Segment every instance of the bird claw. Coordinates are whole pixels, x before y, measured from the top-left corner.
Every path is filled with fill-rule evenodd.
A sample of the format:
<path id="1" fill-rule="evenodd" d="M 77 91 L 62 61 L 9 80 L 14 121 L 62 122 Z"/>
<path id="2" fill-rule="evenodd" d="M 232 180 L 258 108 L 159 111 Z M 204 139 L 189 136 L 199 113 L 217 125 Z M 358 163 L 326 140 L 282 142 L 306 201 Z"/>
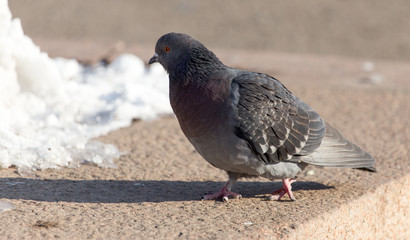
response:
<path id="1" fill-rule="evenodd" d="M 279 201 L 281 199 L 280 195 L 272 195 L 268 197 L 267 200 L 268 201 Z M 296 199 L 293 195 L 290 199 L 292 201 L 296 201 Z"/>
<path id="2" fill-rule="evenodd" d="M 225 185 L 219 192 L 211 194 L 207 194 L 202 196 L 202 200 L 214 200 L 220 198 L 222 198 L 223 203 L 224 202 L 228 202 L 229 200 L 228 196 L 232 196 L 236 199 L 242 198 L 242 195 L 237 193 L 232 192 L 227 189 Z"/>
<path id="3" fill-rule="evenodd" d="M 268 198 L 269 201 L 275 201 L 279 200 L 286 194 L 289 196 L 290 200 L 295 201 L 296 201 L 296 199 L 293 195 L 292 191 L 291 190 L 291 183 L 295 182 L 297 180 L 293 179 L 287 179 L 289 178 L 281 180 L 283 181 L 283 187 L 280 189 L 272 193 L 273 194 L 269 197 Z"/>

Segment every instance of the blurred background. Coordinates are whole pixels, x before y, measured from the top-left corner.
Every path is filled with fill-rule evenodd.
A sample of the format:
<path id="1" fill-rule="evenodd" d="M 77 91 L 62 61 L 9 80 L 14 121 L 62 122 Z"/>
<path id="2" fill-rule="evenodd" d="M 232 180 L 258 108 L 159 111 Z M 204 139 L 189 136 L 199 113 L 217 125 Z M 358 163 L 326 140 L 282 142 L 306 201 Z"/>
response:
<path id="1" fill-rule="evenodd" d="M 210 0 L 206 1 L 194 0 L 169 0 L 165 1 L 123 0 L 72 0 L 68 1 L 58 0 L 10 0 L 9 5 L 14 17 L 21 18 L 24 31 L 44 50 L 49 52 L 52 56 L 57 54 L 70 55 L 69 49 L 62 49 L 61 44 L 76 42 L 90 45 L 112 46 L 119 42 L 126 46 L 137 46 L 141 49 L 147 49 L 152 53 L 156 40 L 165 33 L 173 31 L 187 33 L 199 40 L 210 48 L 263 50 L 288 53 L 324 55 L 337 55 L 370 59 L 381 59 L 397 61 L 410 61 L 410 1 L 406 0 L 387 1 L 383 0 L 295 0 L 291 1 L 269 0 L 248 1 L 244 0 Z"/>

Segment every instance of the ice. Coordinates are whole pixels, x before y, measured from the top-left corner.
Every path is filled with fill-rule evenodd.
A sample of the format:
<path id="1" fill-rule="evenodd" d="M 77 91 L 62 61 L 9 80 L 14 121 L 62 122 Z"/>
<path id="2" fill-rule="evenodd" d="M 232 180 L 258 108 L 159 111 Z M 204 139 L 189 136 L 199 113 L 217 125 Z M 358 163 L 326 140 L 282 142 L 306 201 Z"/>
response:
<path id="1" fill-rule="evenodd" d="M 119 128 L 129 126 L 133 118 L 145 120 L 153 119 L 162 114 L 172 113 L 168 98 L 168 76 L 160 65 L 156 64 L 148 68 L 140 58 L 130 54 L 121 55 L 109 65 L 83 66 L 75 60 L 61 58 L 51 59 L 46 53 L 42 52 L 24 32 L 19 19 L 12 19 L 7 0 L 0 0 L 0 117 L 0 167 L 5 168 L 15 166 L 22 173 L 40 169 L 66 167 L 76 167 L 83 163 L 94 164 L 104 167 L 114 167 L 113 159 L 118 158 L 121 153 L 115 146 L 92 140 L 97 137 Z"/>
<path id="2" fill-rule="evenodd" d="M 0 201 L 0 213 L 4 211 L 6 211 L 14 209 L 15 207 L 14 205 L 8 202 L 2 201 Z"/>

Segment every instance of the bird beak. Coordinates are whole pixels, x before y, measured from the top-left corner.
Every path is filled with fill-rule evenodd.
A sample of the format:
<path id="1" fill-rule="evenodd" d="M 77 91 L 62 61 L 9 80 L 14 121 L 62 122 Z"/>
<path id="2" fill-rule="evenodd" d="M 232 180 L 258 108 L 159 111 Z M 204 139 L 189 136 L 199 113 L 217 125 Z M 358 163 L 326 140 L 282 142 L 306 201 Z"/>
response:
<path id="1" fill-rule="evenodd" d="M 149 64 L 151 64 L 157 62 L 158 62 L 158 55 L 156 52 L 150 60 L 149 59 Z"/>

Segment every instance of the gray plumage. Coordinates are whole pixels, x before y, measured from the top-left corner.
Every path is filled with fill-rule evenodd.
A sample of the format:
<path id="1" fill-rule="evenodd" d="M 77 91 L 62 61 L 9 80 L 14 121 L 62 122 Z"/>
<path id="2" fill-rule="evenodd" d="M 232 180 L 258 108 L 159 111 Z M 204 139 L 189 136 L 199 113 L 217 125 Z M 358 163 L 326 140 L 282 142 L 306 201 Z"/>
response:
<path id="1" fill-rule="evenodd" d="M 202 44 L 186 34 L 170 33 L 161 37 L 156 44 L 155 53 L 149 63 L 160 62 L 169 74 L 170 86 L 170 102 L 183 132 L 201 156 L 213 165 L 228 172 L 230 180 L 220 193 L 209 198 L 222 197 L 226 200 L 228 195 L 239 196 L 230 192 L 230 188 L 239 177 L 248 176 L 261 176 L 269 179 L 292 179 L 309 164 L 330 167 L 347 167 L 374 171 L 374 159 L 367 153 L 351 142 L 347 140 L 335 129 L 324 121 L 312 108 L 295 96 L 278 80 L 268 75 L 231 68 L 225 65 L 210 51 Z M 290 182 L 286 189 L 284 180 L 284 188 L 279 199 L 283 196 L 285 190 L 293 200 L 290 189 Z"/>

